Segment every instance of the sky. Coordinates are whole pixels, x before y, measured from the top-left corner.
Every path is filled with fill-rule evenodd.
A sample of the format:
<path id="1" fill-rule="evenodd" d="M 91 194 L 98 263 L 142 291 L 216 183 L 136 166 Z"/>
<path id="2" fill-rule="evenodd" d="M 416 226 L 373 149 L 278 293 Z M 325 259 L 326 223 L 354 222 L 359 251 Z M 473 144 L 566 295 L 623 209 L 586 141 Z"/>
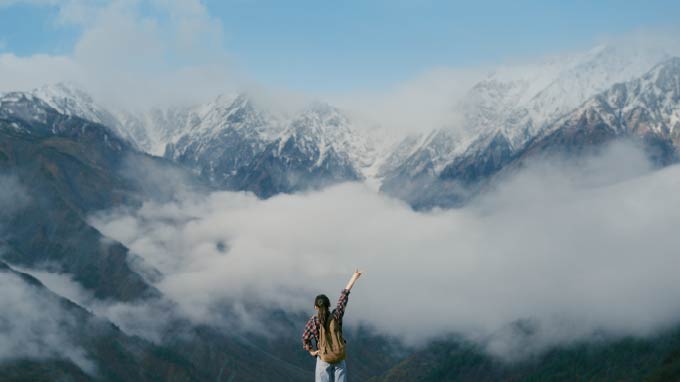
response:
<path id="1" fill-rule="evenodd" d="M 676 22 L 674 15 L 680 14 L 680 2 L 666 0 L 644 1 L 474 1 L 399 0 L 393 1 L 341 1 L 207 0 L 198 5 L 206 12 L 201 22 L 214 23 L 216 29 L 209 50 L 226 52 L 224 58 L 235 72 L 271 86 L 304 92 L 335 93 L 387 89 L 434 68 L 479 66 L 517 58 L 541 56 L 566 50 L 587 48 L 600 40 L 638 29 L 672 27 Z M 72 56 L 77 53 L 78 43 L 91 25 L 78 8 L 105 7 L 110 1 L 48 0 L 0 0 L 0 51 L 23 57 L 39 54 Z M 191 6 L 179 7 L 167 0 L 117 1 L 135 9 L 140 19 L 161 25 L 177 17 L 172 12 L 189 13 Z M 191 54 L 166 54 L 165 64 L 179 66 L 194 59 Z M 161 28 L 161 33 L 173 33 Z"/>

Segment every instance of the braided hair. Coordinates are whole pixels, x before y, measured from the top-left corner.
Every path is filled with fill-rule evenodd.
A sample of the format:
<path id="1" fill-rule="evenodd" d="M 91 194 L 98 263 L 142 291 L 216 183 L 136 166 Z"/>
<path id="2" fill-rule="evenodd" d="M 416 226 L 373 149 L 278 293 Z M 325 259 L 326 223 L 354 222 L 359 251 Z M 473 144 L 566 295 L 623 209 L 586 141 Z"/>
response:
<path id="1" fill-rule="evenodd" d="M 322 294 L 315 297 L 315 305 L 318 309 L 317 315 L 319 322 L 324 328 L 328 328 L 330 321 L 330 313 L 329 309 L 330 305 L 330 300 L 326 295 Z"/>

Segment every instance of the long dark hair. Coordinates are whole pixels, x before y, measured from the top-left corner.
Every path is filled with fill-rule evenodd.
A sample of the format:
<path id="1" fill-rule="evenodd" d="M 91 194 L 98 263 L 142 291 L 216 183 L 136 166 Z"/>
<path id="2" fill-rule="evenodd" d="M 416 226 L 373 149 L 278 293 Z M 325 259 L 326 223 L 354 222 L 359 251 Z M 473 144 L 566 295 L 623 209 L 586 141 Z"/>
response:
<path id="1" fill-rule="evenodd" d="M 330 315 L 329 309 L 330 305 L 330 300 L 326 295 L 323 294 L 316 296 L 314 305 L 318 308 L 317 316 L 321 325 L 325 328 L 327 328 L 330 321 L 329 317 Z"/>

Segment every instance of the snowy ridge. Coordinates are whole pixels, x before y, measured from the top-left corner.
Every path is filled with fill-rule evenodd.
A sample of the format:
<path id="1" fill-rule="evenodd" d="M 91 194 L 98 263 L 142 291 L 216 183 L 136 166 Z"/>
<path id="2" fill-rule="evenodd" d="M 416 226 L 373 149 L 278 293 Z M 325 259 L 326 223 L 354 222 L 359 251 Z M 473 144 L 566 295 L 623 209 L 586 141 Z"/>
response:
<path id="1" fill-rule="evenodd" d="M 187 164 L 199 173 L 203 173 L 213 178 L 234 173 L 238 167 L 244 166 L 271 143 L 277 141 L 283 146 L 292 136 L 307 152 L 316 151 L 322 154 L 315 160 L 319 166 L 330 152 L 364 177 L 371 177 L 378 171 L 373 167 L 384 145 L 377 144 L 376 134 L 364 134 L 347 115 L 332 106 L 322 103 L 315 103 L 292 115 L 276 114 L 258 105 L 246 94 L 229 94 L 221 95 L 207 103 L 189 107 L 157 108 L 142 112 L 103 108 L 87 93 L 70 83 L 59 83 L 42 87 L 25 94 L 64 114 L 76 116 L 108 126 L 115 134 L 131 143 L 140 150 Z M 230 171 L 225 168 L 218 163 L 226 161 Z"/>
<path id="2" fill-rule="evenodd" d="M 465 156 L 474 157 L 499 135 L 505 138 L 513 151 L 521 150 L 529 141 L 542 134 L 560 118 L 596 94 L 607 89 L 617 83 L 627 81 L 640 76 L 656 64 L 670 56 L 660 49 L 643 46 L 602 45 L 583 53 L 549 58 L 538 64 L 508 66 L 500 67 L 470 89 L 466 98 L 457 108 L 463 117 L 462 123 L 417 137 L 409 137 L 393 152 L 388 164 L 381 171 L 382 176 L 390 177 L 400 173 L 414 175 L 427 171 L 437 175 L 450 164 Z"/>
<path id="3" fill-rule="evenodd" d="M 624 83 L 620 83 L 590 99 L 557 122 L 547 133 L 563 128 L 577 125 L 582 121 L 596 121 L 607 125 L 613 130 L 621 132 L 634 132 L 640 134 L 650 133 L 669 139 L 679 144 L 678 135 L 680 128 L 680 58 L 673 57 L 657 65 L 650 71 L 638 78 Z"/>
<path id="4" fill-rule="evenodd" d="M 38 123 L 43 124 L 47 124 L 48 113 L 51 108 L 47 103 L 40 99 L 29 93 L 17 92 L 9 92 L 0 95 L 0 116 L 8 118 L 16 118 Z"/>
<path id="5" fill-rule="evenodd" d="M 177 129 L 178 134 L 170 139 L 164 155 L 168 158 L 188 166 L 217 185 L 239 189 L 251 189 L 261 195 L 271 195 L 276 190 L 291 192 L 298 188 L 305 188 L 305 184 L 326 184 L 320 179 L 327 179 L 326 183 L 371 178 L 373 167 L 380 153 L 371 135 L 363 132 L 347 114 L 327 104 L 318 102 L 311 104 L 299 111 L 290 114 L 274 113 L 258 104 L 245 94 L 239 94 L 232 96 L 222 96 L 210 103 L 191 109 L 188 113 L 183 128 Z"/>
<path id="6" fill-rule="evenodd" d="M 378 189 L 385 181 L 398 188 L 400 179 L 435 179 L 443 175 L 455 177 L 457 171 L 477 172 L 474 163 L 482 163 L 491 171 L 535 141 L 576 117 L 573 111 L 581 109 L 592 118 L 600 118 L 617 127 L 611 109 L 638 122 L 636 128 L 675 132 L 680 118 L 675 100 L 664 86 L 675 83 L 676 78 L 668 74 L 672 59 L 648 74 L 649 69 L 670 56 L 663 49 L 632 45 L 602 45 L 583 53 L 549 58 L 536 64 L 501 66 L 468 90 L 464 101 L 452 106 L 459 112 L 456 120 L 449 125 L 406 137 L 395 136 L 388 126 L 373 128 L 351 114 L 321 102 L 312 103 L 298 111 L 283 113 L 256 102 L 246 93 L 226 94 L 200 105 L 153 109 L 142 112 L 110 109 L 101 106 L 85 92 L 70 84 L 60 84 L 45 86 L 27 93 L 10 93 L 3 95 L 0 102 L 16 102 L 9 110 L 38 120 L 46 116 L 41 110 L 48 107 L 66 115 L 75 115 L 104 125 L 142 151 L 167 158 L 183 165 L 221 186 L 238 187 L 251 179 L 243 172 L 294 171 L 300 179 L 313 174 L 328 176 L 335 181 L 363 179 Z M 284 186 L 283 173 L 275 180 Z"/>
<path id="7" fill-rule="evenodd" d="M 631 80 L 642 75 L 655 65 L 669 57 L 666 52 L 642 47 L 602 46 L 592 51 L 587 60 L 580 62 L 563 73 L 547 87 L 533 97 L 527 108 L 529 112 L 529 116 L 538 130 L 531 131 L 532 135 L 538 134 L 542 128 L 569 112 L 589 98 L 596 94 L 606 90 L 615 84 Z"/>
<path id="8" fill-rule="evenodd" d="M 145 127 L 137 122 L 131 113 L 107 109 L 98 104 L 94 100 L 89 94 L 70 83 L 56 83 L 58 84 L 46 85 L 29 92 L 31 95 L 43 101 L 52 108 L 65 115 L 75 116 L 107 126 L 117 135 L 121 138 L 129 142 L 136 147 L 143 149 L 146 145 L 148 140 Z"/>
<path id="9" fill-rule="evenodd" d="M 279 152 L 289 139 L 294 138 L 310 150 L 313 146 L 323 154 L 317 161 L 322 162 L 327 151 L 332 150 L 361 169 L 371 165 L 374 159 L 372 153 L 374 149 L 368 138 L 363 136 L 352 125 L 352 121 L 338 109 L 322 103 L 313 104 L 291 117 L 272 113 L 260 108 L 246 94 L 222 95 L 210 103 L 189 109 L 175 119 L 177 127 L 170 129 L 175 133 L 164 136 L 164 141 L 172 145 L 172 157 L 184 156 L 191 145 L 201 150 L 210 148 L 212 141 L 221 139 L 228 131 L 252 142 L 255 149 L 260 149 L 274 141 L 280 142 Z"/>
<path id="10" fill-rule="evenodd" d="M 279 142 L 279 154 L 290 138 L 303 142 L 307 149 L 314 149 L 320 153 L 316 162 L 319 166 L 325 158 L 327 153 L 332 151 L 336 153 L 349 163 L 353 163 L 357 170 L 370 167 L 375 160 L 375 148 L 372 141 L 354 128 L 349 118 L 338 109 L 324 103 L 315 103 L 304 110 L 290 121 L 287 128 L 281 135 Z"/>
<path id="11" fill-rule="evenodd" d="M 131 148 L 129 142 L 119 137 L 117 133 L 105 125 L 85 119 L 73 114 L 63 114 L 42 99 L 28 92 L 9 92 L 0 95 L 0 117 L 2 121 L 0 128 L 13 130 L 22 134 L 27 134 L 40 138 L 56 136 L 65 137 L 72 139 L 94 139 L 97 144 L 103 144 L 98 147 L 110 149 L 118 153 Z"/>
<path id="12" fill-rule="evenodd" d="M 62 114 L 78 116 L 85 119 L 102 124 L 109 125 L 113 123 L 117 123 L 114 116 L 107 110 L 96 104 L 90 95 L 79 89 L 72 84 L 64 83 L 58 83 L 53 85 L 45 85 L 32 91 L 31 95 L 40 99 Z"/>
<path id="13" fill-rule="evenodd" d="M 194 149 L 199 151 L 210 147 L 212 141 L 220 139 L 228 132 L 241 138 L 253 141 L 259 141 L 263 145 L 269 142 L 276 133 L 281 130 L 280 123 L 275 117 L 256 109 L 251 100 L 246 95 L 223 95 L 218 97 L 212 102 L 189 109 L 179 115 L 175 115 L 175 125 L 164 138 L 165 143 L 172 145 L 171 153 L 173 157 L 185 156 L 189 150 Z M 166 150 L 166 156 L 171 154 Z"/>

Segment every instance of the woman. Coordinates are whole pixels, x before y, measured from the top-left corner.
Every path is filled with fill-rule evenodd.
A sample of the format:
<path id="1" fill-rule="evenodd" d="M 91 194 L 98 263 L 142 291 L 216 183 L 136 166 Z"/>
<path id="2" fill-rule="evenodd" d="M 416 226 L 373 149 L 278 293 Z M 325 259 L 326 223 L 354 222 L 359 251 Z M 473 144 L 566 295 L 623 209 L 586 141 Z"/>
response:
<path id="1" fill-rule="evenodd" d="M 318 295 L 315 299 L 314 308 L 318 312 L 307 321 L 302 337 L 303 347 L 312 356 L 316 358 L 315 382 L 346 382 L 345 342 L 342 336 L 342 320 L 350 291 L 356 281 L 363 274 L 357 269 L 342 292 L 335 308 L 332 312 L 329 311 L 330 301 L 326 295 Z M 313 350 L 312 339 L 316 341 L 317 349 Z"/>

